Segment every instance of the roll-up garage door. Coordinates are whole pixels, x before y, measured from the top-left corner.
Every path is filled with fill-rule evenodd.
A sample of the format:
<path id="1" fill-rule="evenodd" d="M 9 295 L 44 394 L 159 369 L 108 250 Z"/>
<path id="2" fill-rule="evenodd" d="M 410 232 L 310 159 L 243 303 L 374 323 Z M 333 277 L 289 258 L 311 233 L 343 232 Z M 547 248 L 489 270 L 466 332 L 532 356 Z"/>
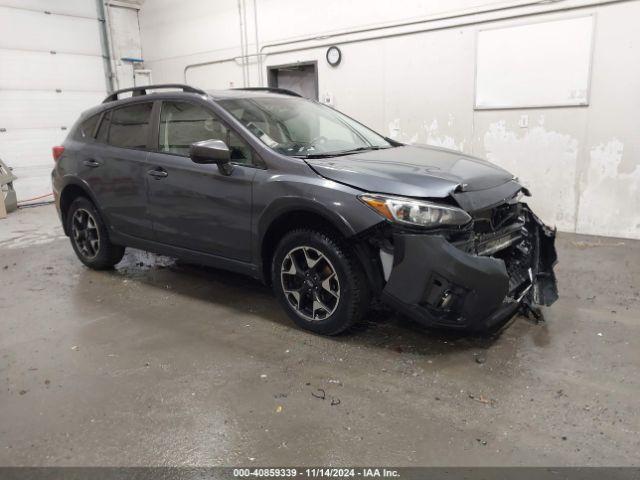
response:
<path id="1" fill-rule="evenodd" d="M 0 0 L 0 158 L 11 167 L 18 178 L 15 184 L 18 200 L 22 201 L 51 192 L 50 174 L 53 164 L 50 147 L 61 143 L 75 120 L 82 111 L 100 102 L 106 94 L 106 82 L 101 41 L 101 27 L 97 12 L 97 3 L 92 0 Z"/>

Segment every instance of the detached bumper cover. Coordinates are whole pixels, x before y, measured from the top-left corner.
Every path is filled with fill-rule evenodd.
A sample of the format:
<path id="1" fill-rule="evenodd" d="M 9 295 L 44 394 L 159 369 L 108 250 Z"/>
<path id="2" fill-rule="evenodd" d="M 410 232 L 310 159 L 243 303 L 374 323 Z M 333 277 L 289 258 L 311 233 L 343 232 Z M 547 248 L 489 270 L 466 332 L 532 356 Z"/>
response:
<path id="1" fill-rule="evenodd" d="M 532 213 L 527 209 L 522 239 L 519 243 L 513 242 L 506 248 L 493 256 L 480 256 L 465 251 L 447 241 L 443 236 L 405 233 L 394 233 L 394 264 L 382 296 L 383 300 L 419 322 L 432 326 L 477 330 L 485 330 L 500 326 L 511 318 L 522 308 L 532 308 L 536 305 L 551 305 L 558 297 L 553 267 L 557 260 L 555 248 L 555 231 L 547 227 Z"/>

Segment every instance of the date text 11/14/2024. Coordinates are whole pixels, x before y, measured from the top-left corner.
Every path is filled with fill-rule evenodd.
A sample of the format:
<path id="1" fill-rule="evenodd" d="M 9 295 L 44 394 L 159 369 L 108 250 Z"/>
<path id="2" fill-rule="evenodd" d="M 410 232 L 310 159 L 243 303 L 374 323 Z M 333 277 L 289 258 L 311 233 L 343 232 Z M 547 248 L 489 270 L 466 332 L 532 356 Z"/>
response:
<path id="1" fill-rule="evenodd" d="M 275 478 L 356 478 L 399 478 L 400 474 L 397 470 L 384 468 L 329 468 L 317 467 L 315 468 L 239 468 L 233 469 L 233 476 L 237 478 L 249 477 L 258 478 L 266 477 Z"/>

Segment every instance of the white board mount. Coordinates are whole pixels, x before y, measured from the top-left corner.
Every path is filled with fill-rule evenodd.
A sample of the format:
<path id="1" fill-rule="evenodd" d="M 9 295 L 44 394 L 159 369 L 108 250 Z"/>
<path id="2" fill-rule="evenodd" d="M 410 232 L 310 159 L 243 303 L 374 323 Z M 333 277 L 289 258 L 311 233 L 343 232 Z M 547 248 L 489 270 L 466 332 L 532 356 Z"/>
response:
<path id="1" fill-rule="evenodd" d="M 475 109 L 500 109 L 575 106 L 586 106 L 589 102 L 590 81 L 593 45 L 594 15 L 575 16 L 488 29 L 478 31 L 476 43 Z"/>

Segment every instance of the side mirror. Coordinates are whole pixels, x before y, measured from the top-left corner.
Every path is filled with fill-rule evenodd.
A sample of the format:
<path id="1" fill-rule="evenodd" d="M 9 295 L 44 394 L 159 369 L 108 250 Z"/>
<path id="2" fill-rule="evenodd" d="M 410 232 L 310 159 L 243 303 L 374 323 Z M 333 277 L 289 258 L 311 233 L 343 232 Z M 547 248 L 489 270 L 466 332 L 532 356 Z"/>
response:
<path id="1" fill-rule="evenodd" d="M 217 164 L 221 172 L 225 175 L 231 175 L 232 167 L 230 163 L 230 151 L 227 145 L 222 140 L 204 140 L 190 145 L 190 157 L 193 162 L 200 164 Z"/>

